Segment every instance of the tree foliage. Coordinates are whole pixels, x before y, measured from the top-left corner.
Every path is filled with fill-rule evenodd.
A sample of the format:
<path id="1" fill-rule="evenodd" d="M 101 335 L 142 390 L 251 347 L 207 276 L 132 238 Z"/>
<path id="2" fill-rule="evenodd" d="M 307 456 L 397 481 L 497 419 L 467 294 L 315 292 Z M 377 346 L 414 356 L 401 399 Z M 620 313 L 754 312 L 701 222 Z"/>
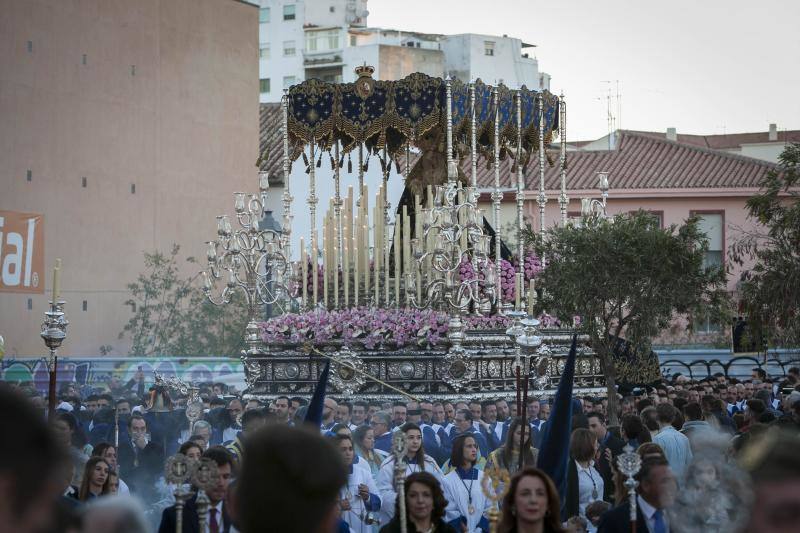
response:
<path id="1" fill-rule="evenodd" d="M 749 219 L 760 223 L 760 230 L 742 233 L 732 246 L 729 254 L 734 263 L 742 265 L 754 260 L 753 266 L 743 272 L 740 287 L 742 301 L 752 333 L 759 337 L 763 334 L 774 343 L 789 346 L 800 344 L 800 190 L 800 169 L 800 144 L 794 144 L 786 147 L 779 160 L 779 169 L 769 171 L 761 181 L 759 193 L 749 199 L 746 204 Z"/>
<path id="2" fill-rule="evenodd" d="M 613 419 L 617 416 L 616 385 L 618 371 L 635 381 L 646 382 L 657 378 L 658 368 L 635 367 L 643 362 L 635 357 L 624 369 L 626 362 L 613 356 L 628 341 L 634 354 L 650 354 L 650 340 L 673 322 L 677 315 L 692 316 L 700 312 L 721 319 L 727 310 L 724 273 L 719 267 L 703 267 L 704 254 L 708 246 L 707 237 L 699 230 L 696 218 L 691 218 L 683 225 L 661 229 L 656 219 L 645 211 L 632 214 L 617 215 L 611 219 L 596 217 L 584 218 L 580 225 L 569 224 L 547 230 L 543 241 L 528 231 L 527 240 L 547 262 L 540 278 L 544 290 L 537 303 L 538 309 L 570 322 L 575 315 L 581 317 L 581 329 L 590 336 L 593 348 L 599 356 L 609 392 L 609 409 Z"/>
<path id="3" fill-rule="evenodd" d="M 178 262 L 179 246 L 174 244 L 168 255 L 157 251 L 144 254 L 145 272 L 139 275 L 136 281 L 127 285 L 132 297 L 124 303 L 131 307 L 133 314 L 118 337 L 130 336 L 132 343 L 129 353 L 133 355 L 156 356 L 237 355 L 243 346 L 243 336 L 248 317 L 244 298 L 234 298 L 230 304 L 222 307 L 215 306 L 208 301 L 196 283 L 198 275 L 181 279 Z M 194 257 L 187 257 L 185 261 L 195 263 Z"/>

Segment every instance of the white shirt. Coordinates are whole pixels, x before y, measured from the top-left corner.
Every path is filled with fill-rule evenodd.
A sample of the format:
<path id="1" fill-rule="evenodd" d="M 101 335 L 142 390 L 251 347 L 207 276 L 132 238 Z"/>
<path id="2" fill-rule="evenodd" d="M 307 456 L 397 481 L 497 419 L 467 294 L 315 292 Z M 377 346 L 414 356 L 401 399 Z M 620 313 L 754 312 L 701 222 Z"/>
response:
<path id="1" fill-rule="evenodd" d="M 455 469 L 444 477 L 443 484 L 444 494 L 447 502 L 445 521 L 449 522 L 463 516 L 467 521 L 467 532 L 474 533 L 478 531 L 477 526 L 483 516 L 491 507 L 491 502 L 484 494 L 482 488 L 483 471 L 478 470 L 478 477 L 474 480 L 463 480 Z M 470 494 L 473 509 L 473 513 L 469 513 Z"/>
<path id="2" fill-rule="evenodd" d="M 394 488 L 394 475 L 395 461 L 393 456 L 389 456 L 382 464 L 377 476 L 376 481 L 377 486 L 381 500 L 381 524 L 387 524 L 394 517 L 396 499 L 397 495 Z M 443 487 L 443 473 L 435 461 L 429 456 L 425 454 L 425 460 L 424 471 L 428 472 L 434 475 Z M 416 463 L 405 464 L 405 470 L 404 479 L 413 473 L 423 471 L 423 469 Z"/>
<path id="3" fill-rule="evenodd" d="M 349 499 L 351 510 L 347 511 L 342 511 L 341 517 L 348 525 L 351 531 L 358 533 L 372 533 L 372 526 L 364 523 L 368 510 L 364 500 L 359 497 L 359 485 L 363 484 L 367 485 L 369 492 L 379 497 L 379 492 L 370 472 L 359 468 L 354 465 L 352 471 L 348 476 L 347 486 L 341 488 L 339 492 L 339 500 Z M 372 512 L 376 517 L 379 511 L 375 510 Z M 361 463 L 366 463 L 362 459 Z"/>
<path id="4" fill-rule="evenodd" d="M 602 477 L 598 471 L 594 468 L 594 461 L 591 462 L 587 468 L 582 467 L 576 460 L 576 466 L 578 475 L 579 489 L 579 512 L 581 517 L 585 517 L 585 510 L 588 505 L 594 501 L 603 500 L 604 488 L 604 482 Z"/>
<path id="5" fill-rule="evenodd" d="M 118 488 L 118 493 L 121 494 L 130 494 L 130 491 L 128 486 L 122 479 L 118 478 L 119 487 Z"/>
<path id="6" fill-rule="evenodd" d="M 209 505 L 209 509 L 207 513 L 206 520 L 206 531 L 202 533 L 207 533 L 210 531 L 211 511 L 212 509 L 216 509 L 216 519 L 218 527 L 218 531 L 222 532 L 224 529 L 224 525 L 222 511 L 223 501 L 219 501 L 216 505 Z"/>
<path id="7" fill-rule="evenodd" d="M 637 493 L 637 504 L 645 518 L 645 521 L 649 532 L 654 533 L 655 529 L 655 520 L 654 515 L 657 510 L 640 496 Z M 670 531 L 669 521 L 666 512 L 662 511 L 663 518 L 667 532 Z"/>

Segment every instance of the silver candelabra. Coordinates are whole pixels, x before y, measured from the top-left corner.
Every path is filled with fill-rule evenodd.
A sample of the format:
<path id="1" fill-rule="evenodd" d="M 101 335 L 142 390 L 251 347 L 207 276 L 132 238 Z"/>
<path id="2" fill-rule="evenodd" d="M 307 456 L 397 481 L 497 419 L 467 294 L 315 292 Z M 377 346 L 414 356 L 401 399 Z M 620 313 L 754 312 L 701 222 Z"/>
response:
<path id="1" fill-rule="evenodd" d="M 477 206 L 478 193 L 475 187 L 462 188 L 452 177 L 447 184 L 437 187 L 432 208 L 420 211 L 423 221 L 423 241 L 433 243 L 427 247 L 417 239 L 411 240 L 413 254 L 416 261 L 413 271 L 406 274 L 406 287 L 408 303 L 417 308 L 432 307 L 450 312 L 449 337 L 456 349 L 463 339 L 463 323 L 460 317 L 474 306 L 474 313 L 488 315 L 495 300 L 495 269 L 489 268 L 488 257 L 490 236 L 483 233 L 483 213 Z M 469 279 L 460 279 L 461 266 L 465 261 L 471 265 L 473 277 Z M 416 280 L 423 284 L 422 301 L 418 301 L 416 295 Z M 485 280 L 480 279 L 479 272 L 484 274 Z M 427 280 L 424 274 L 427 269 Z"/>
<path id="2" fill-rule="evenodd" d="M 260 342 L 258 325 L 259 307 L 269 305 L 278 305 L 283 313 L 287 311 L 290 303 L 291 265 L 285 254 L 287 247 L 281 233 L 272 229 L 261 229 L 258 222 L 264 217 L 268 185 L 268 172 L 259 172 L 259 194 L 234 193 L 234 207 L 239 228 L 234 230 L 227 215 L 217 216 L 217 239 L 207 242 L 208 267 L 203 273 L 205 295 L 213 305 L 229 304 L 233 295 L 238 289 L 245 295 L 249 314 L 245 337 L 247 347 L 246 354 L 258 354 Z M 216 298 L 212 295 L 217 281 L 225 277 L 225 286 Z"/>
<path id="3" fill-rule="evenodd" d="M 41 326 L 41 336 L 50 352 L 48 361 L 49 381 L 49 415 L 53 416 L 55 411 L 57 368 L 58 361 L 57 356 L 57 350 L 61 345 L 66 337 L 66 330 L 69 323 L 65 317 L 64 306 L 66 302 L 57 298 L 50 302 L 50 309 L 44 313 L 45 319 Z"/>
<path id="4" fill-rule="evenodd" d="M 581 213 L 582 217 L 598 216 L 605 219 L 607 216 L 606 210 L 609 187 L 608 172 L 598 172 L 598 184 L 601 194 L 601 199 L 581 198 Z"/>

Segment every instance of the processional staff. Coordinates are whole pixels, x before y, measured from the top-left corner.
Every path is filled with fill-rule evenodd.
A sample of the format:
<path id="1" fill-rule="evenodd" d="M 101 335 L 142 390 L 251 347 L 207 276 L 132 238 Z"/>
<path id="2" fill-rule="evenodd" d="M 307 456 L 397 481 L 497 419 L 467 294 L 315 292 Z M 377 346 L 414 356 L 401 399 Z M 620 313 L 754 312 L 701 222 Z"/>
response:
<path id="1" fill-rule="evenodd" d="M 490 525 L 490 533 L 495 533 L 499 516 L 500 516 L 499 503 L 504 497 L 510 488 L 510 475 L 508 470 L 500 468 L 498 464 L 494 463 L 491 467 L 487 467 L 484 472 L 481 486 L 485 496 L 492 502 L 488 513 L 488 517 Z"/>
<path id="2" fill-rule="evenodd" d="M 393 437 L 392 446 L 392 451 L 395 458 L 394 477 L 395 489 L 399 503 L 401 533 L 407 533 L 407 521 L 405 495 L 405 464 L 403 460 L 407 452 L 405 436 L 402 431 L 396 431 Z"/>
<path id="3" fill-rule="evenodd" d="M 641 457 L 634 450 L 630 444 L 623 447 L 623 452 L 617 458 L 617 464 L 621 473 L 627 477 L 625 484 L 628 491 L 628 495 L 630 507 L 630 516 L 631 532 L 636 533 L 637 527 L 637 511 L 636 488 L 638 484 L 634 477 L 640 470 L 641 466 Z"/>

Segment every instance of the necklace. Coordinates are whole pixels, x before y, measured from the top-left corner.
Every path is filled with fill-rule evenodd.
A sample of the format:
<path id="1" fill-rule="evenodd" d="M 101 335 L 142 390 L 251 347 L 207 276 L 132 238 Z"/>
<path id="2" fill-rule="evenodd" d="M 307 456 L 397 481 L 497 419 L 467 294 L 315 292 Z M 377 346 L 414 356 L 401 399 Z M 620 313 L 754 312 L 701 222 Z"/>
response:
<path id="1" fill-rule="evenodd" d="M 591 462 L 587 468 L 582 470 L 589 477 L 591 481 L 593 486 L 592 495 L 593 501 L 598 499 L 598 493 L 596 483 L 591 472 Z"/>
<path id="2" fill-rule="evenodd" d="M 467 492 L 468 496 L 468 514 L 470 515 L 474 514 L 475 510 L 472 501 L 472 488 L 474 481 L 470 476 L 470 483 L 468 487 L 463 478 L 457 473 L 459 479 Z M 468 475 L 471 474 L 471 469 L 466 471 Z"/>

